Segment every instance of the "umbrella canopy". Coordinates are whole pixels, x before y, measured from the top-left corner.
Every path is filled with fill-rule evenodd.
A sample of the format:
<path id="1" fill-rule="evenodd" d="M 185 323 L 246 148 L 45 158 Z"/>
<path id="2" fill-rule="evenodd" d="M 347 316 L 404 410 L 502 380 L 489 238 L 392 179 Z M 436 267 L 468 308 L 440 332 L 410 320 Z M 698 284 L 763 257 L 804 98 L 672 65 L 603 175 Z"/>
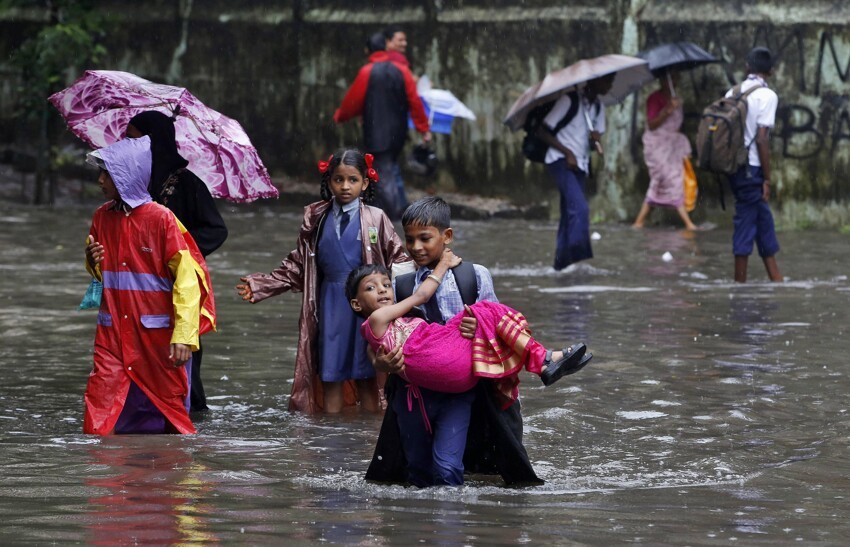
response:
<path id="1" fill-rule="evenodd" d="M 662 44 L 636 54 L 647 61 L 649 70 L 655 73 L 662 71 L 677 70 L 689 70 L 705 64 L 720 62 L 717 58 L 691 42 L 677 42 Z"/>
<path id="2" fill-rule="evenodd" d="M 207 107 L 184 88 L 154 83 L 126 72 L 89 70 L 70 87 L 51 96 L 49 100 L 59 111 L 74 134 L 93 148 L 103 148 L 124 138 L 128 122 L 135 115 L 148 110 L 156 110 L 170 116 L 180 107 L 175 123 L 176 139 L 180 152 L 189 162 L 189 169 L 205 182 L 213 197 L 226 199 L 236 202 L 250 202 L 259 198 L 278 197 L 278 191 L 273 185 L 266 169 L 246 133 L 238 122 Z"/>
<path id="3" fill-rule="evenodd" d="M 618 54 L 610 54 L 591 59 L 581 60 L 567 67 L 548 74 L 542 81 L 527 89 L 512 106 L 503 122 L 515 131 L 522 127 L 527 114 L 536 106 L 553 101 L 565 93 L 574 89 L 591 80 L 614 73 L 614 78 L 610 91 L 599 98 L 604 105 L 616 104 L 654 78 L 647 66 L 647 61 L 636 57 Z"/>
<path id="4" fill-rule="evenodd" d="M 430 80 L 426 75 L 422 75 L 417 82 L 417 91 L 423 102 L 432 132 L 449 134 L 454 118 L 463 118 L 475 121 L 476 116 L 467 106 L 448 90 L 434 89 Z M 408 126 L 413 127 L 411 119 Z"/>

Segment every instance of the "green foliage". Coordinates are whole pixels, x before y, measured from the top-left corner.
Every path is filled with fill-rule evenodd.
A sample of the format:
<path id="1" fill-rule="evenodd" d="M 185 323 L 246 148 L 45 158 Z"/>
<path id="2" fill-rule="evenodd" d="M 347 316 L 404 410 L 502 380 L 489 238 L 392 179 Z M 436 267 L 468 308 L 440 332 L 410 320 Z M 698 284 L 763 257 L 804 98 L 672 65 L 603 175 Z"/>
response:
<path id="1" fill-rule="evenodd" d="M 20 106 L 22 113 L 36 113 L 45 106 L 47 96 L 65 86 L 67 73 L 77 74 L 100 59 L 107 51 L 99 42 L 103 35 L 104 18 L 95 10 L 94 2 L 90 0 L 0 0 L 0 8 L 41 10 L 47 15 L 47 24 L 36 34 L 24 42 L 12 56 L 12 62 L 20 71 Z"/>

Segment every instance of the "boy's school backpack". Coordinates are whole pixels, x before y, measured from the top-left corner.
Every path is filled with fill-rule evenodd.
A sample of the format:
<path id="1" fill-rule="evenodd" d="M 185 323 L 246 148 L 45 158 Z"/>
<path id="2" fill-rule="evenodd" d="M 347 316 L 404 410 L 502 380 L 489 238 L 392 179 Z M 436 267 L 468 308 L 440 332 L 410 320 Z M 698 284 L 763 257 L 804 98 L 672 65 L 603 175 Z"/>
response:
<path id="1" fill-rule="evenodd" d="M 532 162 L 543 163 L 549 146 L 536 135 L 538 128 L 543 126 L 543 121 L 558 100 L 536 106 L 529 112 L 523 125 L 526 134 L 522 143 L 522 151 L 524 156 Z M 577 91 L 567 93 L 571 100 L 569 108 L 563 119 L 559 121 L 551 132 L 554 136 L 573 119 L 578 112 L 579 104 L 579 99 Z M 544 131 L 549 129 L 544 126 Z"/>
<path id="2" fill-rule="evenodd" d="M 465 305 L 472 305 L 478 300 L 478 287 L 476 274 L 472 263 L 468 262 L 462 262 L 452 270 L 462 300 Z M 395 294 L 397 302 L 402 300 L 412 295 L 415 282 L 416 271 L 397 276 L 395 282 Z M 421 316 L 416 308 L 413 309 L 411 315 Z"/>
<path id="3" fill-rule="evenodd" d="M 748 144 L 744 142 L 744 138 L 748 108 L 747 97 L 762 85 L 755 85 L 743 93 L 741 84 L 734 87 L 731 95 L 714 101 L 704 109 L 698 128 L 697 137 L 697 163 L 700 168 L 715 173 L 731 175 L 747 162 L 748 149 L 752 142 Z"/>

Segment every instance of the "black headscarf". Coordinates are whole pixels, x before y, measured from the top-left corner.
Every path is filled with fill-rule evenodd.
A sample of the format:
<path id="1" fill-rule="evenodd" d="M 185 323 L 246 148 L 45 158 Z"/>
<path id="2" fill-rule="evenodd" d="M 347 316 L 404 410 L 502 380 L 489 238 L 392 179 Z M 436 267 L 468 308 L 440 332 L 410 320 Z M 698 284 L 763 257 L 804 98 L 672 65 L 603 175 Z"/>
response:
<path id="1" fill-rule="evenodd" d="M 179 154 L 176 141 L 174 125 L 174 119 L 158 111 L 147 111 L 139 114 L 130 119 L 129 124 L 139 130 L 143 135 L 147 135 L 151 138 L 152 162 L 151 182 L 149 188 L 150 194 L 157 197 L 163 185 L 169 176 L 177 170 L 188 166 L 188 161 Z"/>

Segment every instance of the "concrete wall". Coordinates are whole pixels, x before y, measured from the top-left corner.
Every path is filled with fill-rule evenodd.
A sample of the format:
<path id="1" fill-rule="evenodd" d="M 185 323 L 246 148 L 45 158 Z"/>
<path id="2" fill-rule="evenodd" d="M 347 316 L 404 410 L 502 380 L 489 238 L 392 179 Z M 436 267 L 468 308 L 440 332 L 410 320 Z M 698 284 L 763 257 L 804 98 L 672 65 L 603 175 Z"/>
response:
<path id="1" fill-rule="evenodd" d="M 850 68 L 850 3 L 828 1 L 660 0 L 528 0 L 524 2 L 501 0 L 255 0 L 250 2 L 169 0 L 134 2 L 104 0 L 99 3 L 115 22 L 104 39 L 110 55 L 100 68 L 126 70 L 157 81 L 186 86 L 204 102 L 241 121 L 273 174 L 311 180 L 316 160 L 338 145 L 359 143 L 360 131 L 354 122 L 338 128 L 329 119 L 364 59 L 364 38 L 393 21 L 406 26 L 413 72 L 428 75 L 437 87 L 450 89 L 478 115 L 477 122 L 457 121 L 452 135 L 435 138 L 442 165 L 437 182 L 409 179 L 413 184 L 436 184 L 436 188 L 510 197 L 521 203 L 554 195 L 543 169 L 524 160 L 518 149 L 522 134 L 511 134 L 500 121 L 518 95 L 548 72 L 581 58 L 616 52 L 631 54 L 660 42 L 692 40 L 725 61 L 684 75 L 679 88 L 686 102 L 686 131 L 693 136 L 701 108 L 743 77 L 743 58 L 753 45 L 767 45 L 782 57 L 772 84 L 782 98 L 773 141 L 774 178 L 780 192 L 780 204 L 809 204 L 813 215 L 823 203 L 836 200 L 846 205 L 850 187 L 844 177 L 850 158 L 850 113 L 847 88 Z M 633 216 L 648 183 L 641 159 L 640 135 L 644 122 L 642 103 L 654 87 L 652 83 L 638 95 L 610 109 L 605 162 L 596 162 L 593 210 L 598 219 L 622 220 Z M 0 53 L 6 53 L 38 25 L 38 12 L 13 12 L 0 17 Z M 9 85 L 4 82 L 0 107 L 4 121 L 0 136 L 9 141 Z M 714 182 L 701 176 L 706 196 L 714 193 Z"/>

